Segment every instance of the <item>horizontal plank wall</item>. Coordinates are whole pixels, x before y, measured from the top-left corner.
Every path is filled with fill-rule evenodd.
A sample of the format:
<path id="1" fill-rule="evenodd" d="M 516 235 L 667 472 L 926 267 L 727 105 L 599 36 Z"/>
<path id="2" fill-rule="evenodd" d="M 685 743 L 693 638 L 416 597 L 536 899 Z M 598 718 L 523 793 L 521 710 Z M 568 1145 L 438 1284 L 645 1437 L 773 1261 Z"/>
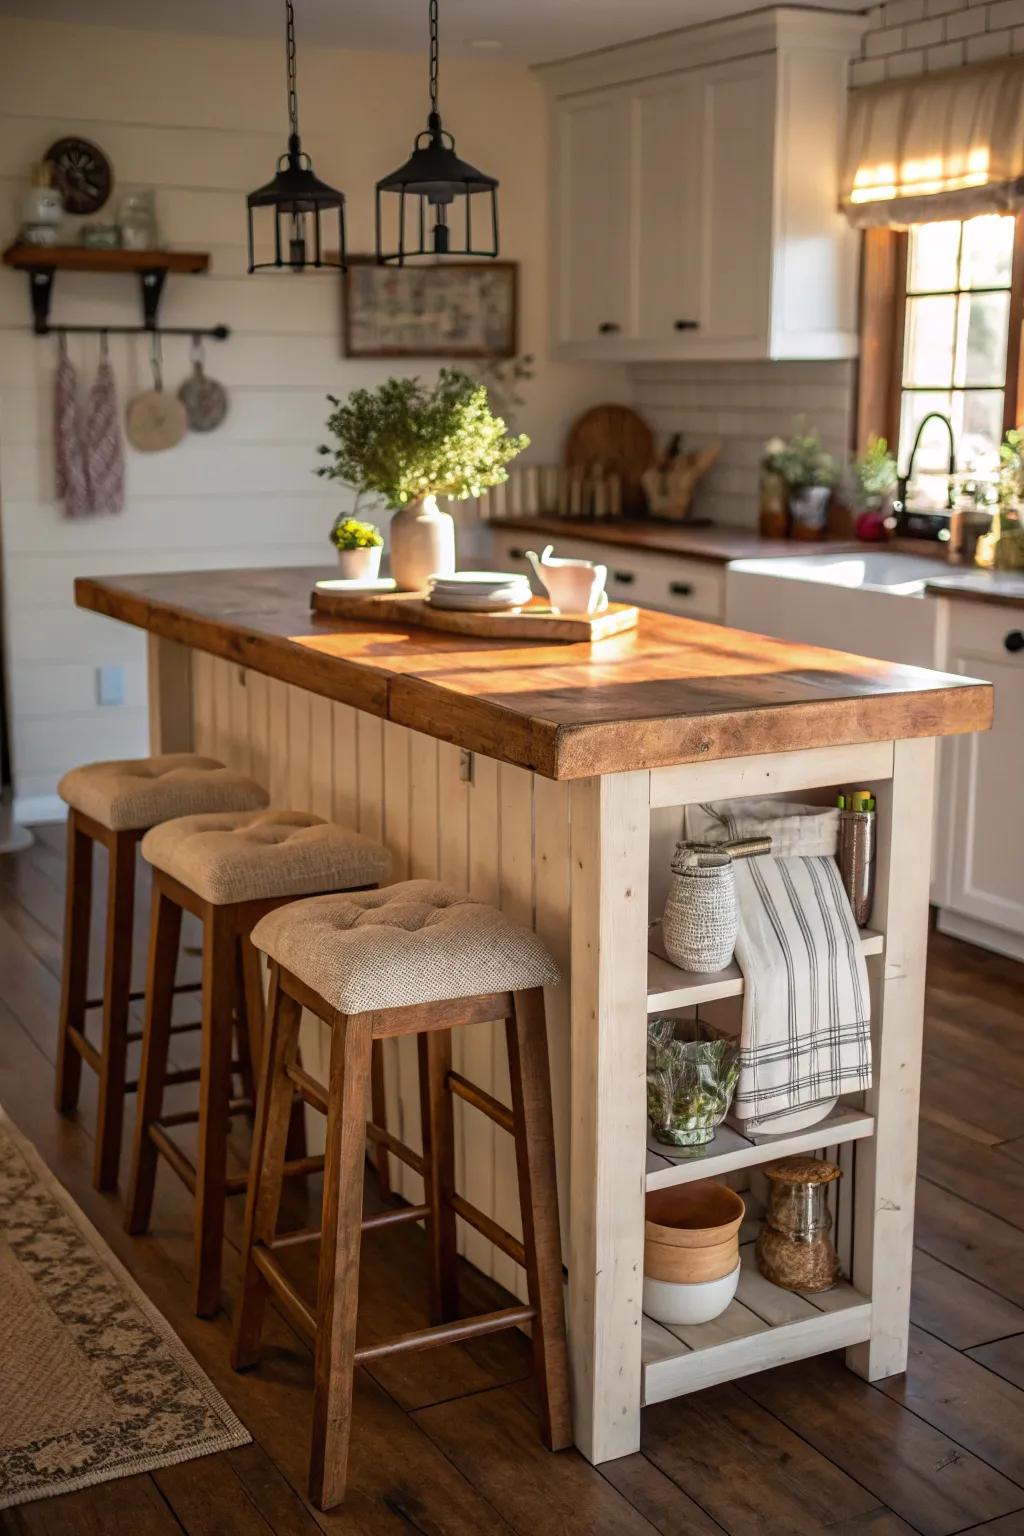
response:
<path id="1" fill-rule="evenodd" d="M 383 840 L 392 852 L 395 879 L 437 879 L 498 907 L 537 930 L 557 958 L 566 983 L 546 991 L 563 1241 L 568 1231 L 569 1163 L 569 787 L 478 755 L 466 762 L 457 748 L 197 651 L 192 656 L 194 747 L 260 779 L 268 788 L 273 804 L 310 810 Z M 520 1237 L 512 1139 L 464 1102 L 455 1099 L 457 1173 L 462 1194 Z M 454 1068 L 508 1104 L 509 1086 L 503 1024 L 484 1023 L 454 1032 Z M 412 1038 L 385 1042 L 389 1128 L 416 1147 L 420 1142 L 416 1043 Z M 476 1266 L 525 1297 L 522 1272 L 509 1258 L 460 1221 L 460 1247 Z M 303 1040 L 309 1068 L 323 1077 L 327 1069 L 326 1030 L 308 1015 Z M 413 1203 L 423 1198 L 420 1178 L 392 1158 L 393 1186 Z"/>
<path id="2" fill-rule="evenodd" d="M 341 357 L 339 284 L 333 275 L 245 274 L 245 194 L 268 179 L 285 142 L 283 38 L 256 39 L 49 23 L 2 17 L 0 21 L 0 248 L 14 239 L 29 168 L 60 135 L 79 134 L 101 145 L 113 164 L 114 193 L 97 218 L 114 220 L 124 193 L 153 186 L 162 238 L 168 247 L 210 250 L 209 274 L 168 278 L 161 313 L 167 326 L 230 324 L 230 341 L 206 343 L 206 368 L 229 389 L 229 412 L 222 427 L 159 454 L 126 453 L 126 510 L 118 516 L 67 522 L 54 498 L 51 430 L 56 341 L 30 335 L 26 274 L 0 267 L 0 499 L 16 789 L 20 810 L 43 815 L 60 773 L 77 762 L 146 751 L 145 643 L 141 633 L 74 609 L 71 588 L 75 575 L 331 562 L 327 531 L 352 492 L 314 478 L 329 392 L 341 396 L 394 374 L 433 373 L 432 361 L 350 361 Z M 425 81 L 423 55 L 346 53 L 304 42 L 299 15 L 302 134 L 320 175 L 346 192 L 351 249 L 363 253 L 372 245 L 373 185 L 384 169 L 406 158 Z M 503 255 L 521 262 L 521 350 L 546 354 L 546 152 L 543 93 L 524 65 L 450 58 L 445 65 L 448 88 L 459 102 L 460 130 L 501 182 Z M 566 426 L 588 403 L 626 395 L 623 371 L 543 363 L 528 386 L 519 425 L 531 431 L 538 460 L 559 458 Z M 53 320 L 114 325 L 139 323 L 139 285 L 134 277 L 63 273 L 55 281 Z M 151 383 L 146 339 L 111 336 L 110 349 L 121 403 Z M 189 339 L 179 336 L 164 342 L 164 385 L 172 393 L 189 373 Z M 124 668 L 124 703 L 99 706 L 96 671 L 101 664 Z M 68 345 L 85 389 L 98 363 L 98 339 L 75 336 Z"/>

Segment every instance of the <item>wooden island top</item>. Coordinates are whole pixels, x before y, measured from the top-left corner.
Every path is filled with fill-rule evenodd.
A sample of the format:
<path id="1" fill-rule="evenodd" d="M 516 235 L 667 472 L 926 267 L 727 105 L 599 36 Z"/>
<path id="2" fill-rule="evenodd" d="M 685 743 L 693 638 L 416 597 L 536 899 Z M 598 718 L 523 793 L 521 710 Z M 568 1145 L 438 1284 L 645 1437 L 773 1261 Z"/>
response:
<path id="1" fill-rule="evenodd" d="M 473 639 L 415 628 L 326 620 L 310 612 L 311 585 L 329 570 L 285 568 L 79 578 L 74 586 L 78 605 L 460 746 L 559 780 L 632 770 L 864 742 L 960 734 L 990 727 L 993 689 L 988 684 L 647 611 L 634 631 L 591 645 Z"/>

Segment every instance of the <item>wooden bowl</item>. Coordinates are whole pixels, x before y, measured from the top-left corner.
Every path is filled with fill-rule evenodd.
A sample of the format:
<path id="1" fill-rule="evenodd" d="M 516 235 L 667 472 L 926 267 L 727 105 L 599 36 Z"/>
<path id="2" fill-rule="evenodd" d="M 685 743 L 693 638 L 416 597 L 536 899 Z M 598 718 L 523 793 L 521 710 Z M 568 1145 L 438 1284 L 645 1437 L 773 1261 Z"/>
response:
<path id="1" fill-rule="evenodd" d="M 645 1231 L 647 1239 L 665 1245 L 691 1249 L 719 1245 L 736 1236 L 745 1214 L 745 1205 L 741 1196 L 724 1184 L 710 1179 L 655 1190 L 647 1194 L 645 1206 Z"/>
<path id="2" fill-rule="evenodd" d="M 644 1276 L 655 1280 L 689 1284 L 716 1281 L 733 1272 L 739 1263 L 739 1247 L 737 1233 L 719 1243 L 690 1248 L 658 1242 L 648 1237 L 645 1243 Z"/>

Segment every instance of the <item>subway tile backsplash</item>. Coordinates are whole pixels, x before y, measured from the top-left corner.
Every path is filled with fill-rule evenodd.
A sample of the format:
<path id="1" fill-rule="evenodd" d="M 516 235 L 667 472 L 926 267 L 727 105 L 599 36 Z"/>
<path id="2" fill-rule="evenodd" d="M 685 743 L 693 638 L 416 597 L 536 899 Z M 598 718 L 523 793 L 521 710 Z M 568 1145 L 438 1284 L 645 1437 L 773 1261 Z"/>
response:
<path id="1" fill-rule="evenodd" d="M 920 0 L 890 0 L 868 11 L 868 27 L 862 40 L 861 57 L 850 65 L 850 84 L 856 88 L 1007 56 L 1024 52 L 1024 0 Z"/>

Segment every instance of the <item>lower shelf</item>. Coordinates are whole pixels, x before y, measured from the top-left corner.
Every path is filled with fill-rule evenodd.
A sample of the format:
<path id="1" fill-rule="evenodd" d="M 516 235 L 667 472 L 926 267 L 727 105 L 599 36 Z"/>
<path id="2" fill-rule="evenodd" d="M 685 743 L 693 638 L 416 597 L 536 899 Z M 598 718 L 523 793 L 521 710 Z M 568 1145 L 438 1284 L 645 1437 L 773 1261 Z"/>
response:
<path id="1" fill-rule="evenodd" d="M 649 1130 L 646 1163 L 646 1186 L 648 1190 L 701 1179 L 717 1177 L 744 1167 L 839 1144 L 871 1135 L 874 1130 L 873 1116 L 840 1102 L 825 1118 L 803 1131 L 773 1136 L 745 1136 L 730 1125 L 721 1125 L 705 1156 L 696 1158 L 672 1157 L 670 1148 L 658 1143 Z"/>
<path id="2" fill-rule="evenodd" d="M 644 1315 L 642 1339 L 642 1400 L 645 1406 L 752 1373 L 861 1342 L 870 1337 L 871 1303 L 844 1280 L 830 1291 L 814 1295 L 788 1292 L 768 1282 L 756 1268 L 753 1241 L 741 1246 L 741 1276 L 736 1298 L 720 1317 L 703 1325 L 667 1327 Z"/>

